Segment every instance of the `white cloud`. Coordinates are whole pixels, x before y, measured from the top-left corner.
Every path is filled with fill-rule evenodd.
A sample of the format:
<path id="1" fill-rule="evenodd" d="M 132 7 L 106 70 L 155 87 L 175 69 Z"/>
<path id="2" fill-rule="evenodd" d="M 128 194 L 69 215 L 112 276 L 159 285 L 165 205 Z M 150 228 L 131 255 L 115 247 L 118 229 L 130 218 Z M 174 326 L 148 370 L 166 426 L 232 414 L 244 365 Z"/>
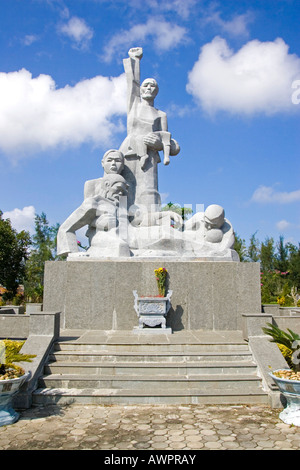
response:
<path id="1" fill-rule="evenodd" d="M 23 39 L 22 41 L 25 46 L 29 46 L 38 40 L 38 36 L 36 35 L 26 35 Z"/>
<path id="2" fill-rule="evenodd" d="M 256 113 L 263 113 L 270 115 L 280 112 L 295 111 L 299 108 L 292 104 L 292 82 L 300 76 L 300 58 L 294 54 L 289 54 L 287 45 L 280 37 L 273 42 L 262 42 L 255 40 L 249 42 L 236 52 L 230 49 L 226 41 L 217 36 L 212 42 L 204 45 L 198 59 L 188 77 L 187 90 L 207 112 L 212 113 L 222 110 L 232 113 L 250 115 Z"/>
<path id="3" fill-rule="evenodd" d="M 145 40 L 150 38 L 155 49 L 160 52 L 165 52 L 176 47 L 187 40 L 186 29 L 173 23 L 170 23 L 164 20 L 151 17 L 146 23 L 133 26 L 130 30 L 125 31 L 121 31 L 112 37 L 105 48 L 105 51 L 102 58 L 105 62 L 110 62 L 116 55 L 123 54 L 131 47 L 134 45 L 142 45 L 145 41 Z"/>
<path id="4" fill-rule="evenodd" d="M 223 31 L 227 33 L 232 36 L 247 36 L 249 33 L 248 29 L 248 25 L 253 19 L 253 15 L 249 12 L 240 15 L 236 15 L 230 20 L 222 20 L 220 11 L 216 11 L 207 15 L 204 20 L 204 23 L 212 24 L 215 25 Z"/>
<path id="5" fill-rule="evenodd" d="M 197 109 L 192 107 L 188 104 L 189 105 L 179 105 L 175 103 L 170 103 L 166 110 L 165 111 L 169 117 L 174 116 L 182 118 L 186 116 L 190 115 L 196 110 L 197 112 Z"/>
<path id="6" fill-rule="evenodd" d="M 92 39 L 93 35 L 93 31 L 86 23 L 83 19 L 76 17 L 71 17 L 67 23 L 62 24 L 58 27 L 59 32 L 67 36 L 72 40 L 76 48 L 82 49 L 86 49 L 90 40 Z"/>
<path id="7" fill-rule="evenodd" d="M 255 202 L 262 203 L 275 203 L 286 204 L 295 202 L 300 201 L 300 190 L 293 191 L 289 192 L 277 192 L 271 187 L 265 186 L 261 186 L 255 190 L 252 196 L 251 200 Z"/>
<path id="8" fill-rule="evenodd" d="M 276 226 L 279 231 L 283 232 L 289 229 L 292 225 L 291 223 L 283 219 L 284 220 L 282 220 L 278 222 L 277 222 Z"/>
<path id="9" fill-rule="evenodd" d="M 118 77 L 107 77 L 99 76 L 79 82 L 73 87 L 68 85 L 63 88 L 57 88 L 52 77 L 48 75 L 40 75 L 34 79 L 29 71 L 23 69 L 19 71 L 7 73 L 0 73 L 0 151 L 12 155 L 16 159 L 21 158 L 29 153 L 54 148 L 58 146 L 76 146 L 86 142 L 98 145 L 102 144 L 108 145 L 113 135 L 123 129 L 123 124 L 119 122 L 115 123 L 117 116 L 126 114 L 126 83 L 124 74 Z"/>
<path id="10" fill-rule="evenodd" d="M 148 3 L 153 9 L 161 11 L 166 11 L 166 12 L 170 11 L 177 14 L 184 19 L 187 19 L 190 15 L 198 0 L 164 0 L 162 3 L 158 0 L 149 0 Z M 143 0 L 140 4 L 144 7 L 145 2 Z"/>
<path id="11" fill-rule="evenodd" d="M 163 0 L 165 1 L 157 0 L 114 0 L 113 4 L 120 4 L 122 8 L 125 3 L 127 10 L 129 6 L 129 8 L 133 10 L 135 15 L 137 14 L 140 16 L 142 11 L 144 12 L 150 10 L 151 14 L 157 14 L 157 12 L 163 13 L 164 12 L 169 12 L 173 15 L 175 14 L 179 15 L 183 19 L 187 19 L 194 10 L 197 5 L 197 0 Z M 111 0 L 99 0 L 103 2 L 111 3 Z"/>
<path id="12" fill-rule="evenodd" d="M 22 209 L 15 208 L 14 210 L 10 211 L 3 212 L 2 219 L 10 219 L 13 228 L 19 232 L 23 230 L 30 231 L 28 232 L 33 232 L 34 230 L 35 214 L 35 210 L 34 206 L 27 206 Z"/>

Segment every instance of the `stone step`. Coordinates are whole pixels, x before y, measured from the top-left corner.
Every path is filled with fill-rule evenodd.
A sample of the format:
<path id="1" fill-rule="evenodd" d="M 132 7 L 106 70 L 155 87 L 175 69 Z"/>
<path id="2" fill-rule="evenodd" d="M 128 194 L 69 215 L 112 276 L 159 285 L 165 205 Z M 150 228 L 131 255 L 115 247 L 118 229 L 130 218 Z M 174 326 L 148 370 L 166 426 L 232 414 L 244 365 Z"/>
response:
<path id="1" fill-rule="evenodd" d="M 184 390 L 189 389 L 211 392 L 226 390 L 236 391 L 251 390 L 260 386 L 260 380 L 256 375 L 246 374 L 215 374 L 190 375 L 186 376 L 172 375 L 167 376 L 165 375 L 152 377 L 132 375 L 128 374 L 115 376 L 107 375 L 92 375 L 87 373 L 86 375 L 82 374 L 54 374 L 42 376 L 39 380 L 40 387 L 51 388 L 63 388 L 96 389 L 101 388 L 142 390 L 152 394 L 153 391 L 164 391 L 168 389 Z"/>
<path id="2" fill-rule="evenodd" d="M 228 351 L 219 352 L 215 351 L 211 352 L 206 351 L 199 353 L 199 351 L 191 352 L 178 351 L 166 352 L 153 351 L 141 354 L 142 353 L 136 351 L 130 352 L 124 351 L 112 353 L 113 352 L 107 350 L 97 351 L 91 351 L 81 350 L 70 350 L 56 351 L 49 356 L 50 361 L 60 362 L 61 361 L 65 362 L 69 361 L 86 362 L 139 362 L 145 363 L 156 362 L 170 363 L 175 362 L 190 362 L 195 361 L 199 362 L 216 361 L 247 361 L 251 360 L 252 356 L 251 352 L 247 348 L 246 350 Z"/>
<path id="3" fill-rule="evenodd" d="M 182 352 L 189 353 L 196 352 L 199 354 L 203 352 L 210 352 L 241 351 L 248 352 L 248 346 L 246 342 L 236 343 L 227 343 L 218 342 L 202 343 L 198 342 L 192 343 L 182 343 L 154 342 L 151 338 L 151 340 L 138 343 L 126 342 L 125 340 L 121 343 L 111 343 L 95 342 L 91 343 L 66 341 L 56 342 L 54 350 L 57 351 L 74 351 L 78 350 L 83 351 L 90 351 L 97 352 L 104 351 L 109 354 L 124 352 L 136 352 L 140 354 L 158 352 L 172 354 L 176 352 Z"/>
<path id="4" fill-rule="evenodd" d="M 195 375 L 206 374 L 235 374 L 256 373 L 256 365 L 252 362 L 229 362 L 231 361 L 219 362 L 173 362 L 166 363 L 156 362 L 145 363 L 140 361 L 136 362 L 119 362 L 115 363 L 109 362 L 83 362 L 79 361 L 73 362 L 69 361 L 65 362 L 60 361 L 49 363 L 45 366 L 45 374 L 78 374 L 101 375 L 109 375 L 114 376 L 118 375 L 131 374 L 141 376 L 176 375 L 182 375 L 186 376 L 191 374 Z"/>
<path id="5" fill-rule="evenodd" d="M 99 332 L 76 337 L 66 336 L 56 343 L 45 367 L 44 374 L 39 381 L 39 389 L 34 392 L 33 404 L 67 403 L 106 404 L 186 404 L 193 403 L 210 404 L 268 403 L 268 397 L 261 387 L 261 380 L 257 375 L 257 369 L 247 343 L 242 338 L 240 334 L 219 332 L 215 334 L 205 332 L 197 333 L 198 337 L 190 332 L 185 332 L 181 335 L 126 335 Z"/>
<path id="6" fill-rule="evenodd" d="M 38 389 L 33 393 L 33 404 L 38 405 L 45 405 L 56 404 L 65 405 L 73 403 L 81 404 L 118 405 L 160 404 L 164 404 L 168 405 L 173 404 L 197 404 L 212 405 L 219 404 L 223 405 L 252 404 L 268 404 L 268 396 L 259 388 L 251 392 L 247 391 L 234 391 L 230 390 L 214 391 L 214 393 L 208 393 L 205 391 L 187 389 L 177 391 L 173 387 L 172 390 L 156 391 L 151 390 L 151 394 L 147 391 L 143 390 L 109 389 L 88 389 L 44 388 Z"/>

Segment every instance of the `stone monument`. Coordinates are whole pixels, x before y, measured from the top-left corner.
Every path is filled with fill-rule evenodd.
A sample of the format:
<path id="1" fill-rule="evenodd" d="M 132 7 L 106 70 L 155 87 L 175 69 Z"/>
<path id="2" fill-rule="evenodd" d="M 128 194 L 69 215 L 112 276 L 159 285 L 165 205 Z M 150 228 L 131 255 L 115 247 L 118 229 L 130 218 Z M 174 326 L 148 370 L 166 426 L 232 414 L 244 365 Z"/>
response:
<path id="1" fill-rule="evenodd" d="M 185 221 L 175 212 L 162 210 L 158 184 L 158 169 L 161 162 L 166 165 L 175 164 L 181 147 L 169 132 L 166 113 L 154 107 L 154 101 L 158 91 L 157 82 L 153 79 L 140 80 L 140 65 L 142 57 L 142 48 L 130 48 L 129 55 L 123 62 L 127 83 L 127 135 L 118 149 L 109 149 L 102 158 L 103 176 L 85 182 L 83 202 L 67 219 L 58 230 L 57 247 L 59 255 L 66 255 L 66 261 L 46 262 L 45 268 L 43 305 L 45 311 L 61 311 L 61 327 L 70 329 L 131 330 L 136 326 L 136 313 L 133 307 L 132 291 L 137 291 L 141 297 L 153 297 L 157 292 L 154 270 L 163 265 L 169 272 L 169 289 L 172 293 L 172 304 L 166 316 L 166 325 L 174 331 L 181 329 L 242 329 L 242 314 L 261 312 L 260 289 L 260 268 L 258 263 L 241 263 L 234 249 L 234 233 L 232 225 L 225 216 L 224 208 L 214 203 Z M 89 245 L 86 251 L 79 251 L 76 232 L 85 226 Z"/>
<path id="2" fill-rule="evenodd" d="M 233 250 L 234 234 L 231 224 L 225 217 L 224 208 L 214 204 L 208 207 L 204 213 L 197 213 L 185 223 L 179 215 L 171 211 L 162 211 L 160 194 L 158 188 L 158 165 L 161 161 L 159 152 L 163 151 L 163 164 L 170 165 L 170 157 L 177 155 L 180 151 L 179 145 L 168 130 L 167 115 L 154 107 L 154 100 L 158 92 L 158 85 L 155 79 L 149 78 L 140 83 L 140 63 L 143 53 L 141 47 L 129 49 L 129 57 L 123 60 L 127 83 L 127 135 L 118 150 L 112 149 L 106 152 L 102 161 L 104 177 L 85 182 L 83 203 L 68 218 L 61 226 L 58 233 L 58 255 L 68 255 L 68 260 L 143 257 L 192 257 L 210 259 L 238 260 L 238 254 Z M 89 242 L 89 247 L 86 253 L 80 252 L 76 240 L 76 230 L 87 225 L 87 235 Z"/>

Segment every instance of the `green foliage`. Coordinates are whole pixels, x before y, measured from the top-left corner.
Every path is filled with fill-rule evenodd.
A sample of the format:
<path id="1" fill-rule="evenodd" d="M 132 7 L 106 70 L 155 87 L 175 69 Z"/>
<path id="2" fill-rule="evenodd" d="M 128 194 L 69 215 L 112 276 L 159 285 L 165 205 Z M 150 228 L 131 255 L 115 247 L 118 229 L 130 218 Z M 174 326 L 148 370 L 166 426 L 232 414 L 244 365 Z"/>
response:
<path id="1" fill-rule="evenodd" d="M 289 244 L 288 247 L 290 251 L 289 271 L 290 275 L 290 279 L 292 284 L 300 289 L 300 243 L 297 250 L 293 245 Z"/>
<path id="2" fill-rule="evenodd" d="M 56 256 L 56 238 L 59 225 L 50 226 L 45 214 L 43 213 L 40 215 L 36 215 L 35 220 L 35 232 L 32 238 L 32 244 L 33 248 L 27 261 L 26 266 L 26 278 L 24 284 L 26 301 L 41 302 L 43 297 L 44 273 L 44 267 L 45 261 L 54 260 Z"/>
<path id="3" fill-rule="evenodd" d="M 271 271 L 274 269 L 275 253 L 274 241 L 273 238 L 271 238 L 267 237 L 265 241 L 261 243 L 260 253 L 260 257 L 261 269 L 263 272 L 267 271 Z"/>
<path id="4" fill-rule="evenodd" d="M 25 274 L 25 262 L 28 257 L 28 248 L 30 244 L 30 237 L 28 232 L 24 231 L 18 232 L 12 228 L 10 220 L 2 218 L 2 212 L 0 209 L 0 282 L 6 289 L 5 295 L 3 296 L 5 300 L 12 300 L 16 295 L 18 286 L 23 282 Z"/>
<path id="5" fill-rule="evenodd" d="M 193 212 L 194 211 L 190 208 L 186 207 L 182 207 L 178 204 L 175 204 L 171 202 L 170 202 L 161 208 L 162 211 L 170 211 L 174 212 L 178 214 L 182 217 L 183 220 L 186 220 L 190 214 L 191 215 Z"/>
<path id="6" fill-rule="evenodd" d="M 293 343 L 297 341 L 300 341 L 300 335 L 294 332 L 289 329 L 287 329 L 288 333 L 273 324 L 269 323 L 267 323 L 267 327 L 263 327 L 262 329 L 265 334 L 270 336 L 273 338 L 269 341 L 279 344 L 283 345 L 288 348 L 292 350 L 295 350 Z"/>
<path id="7" fill-rule="evenodd" d="M 241 262 L 246 261 L 247 261 L 247 250 L 245 240 L 240 237 L 236 234 L 235 235 L 235 241 L 233 249 L 238 253 L 239 257 Z"/>
<path id="8" fill-rule="evenodd" d="M 255 262 L 259 261 L 260 255 L 260 243 L 258 239 L 256 237 L 256 232 L 251 236 L 247 254 L 249 262 L 250 261 Z"/>
<path id="9" fill-rule="evenodd" d="M 291 369 L 295 368 L 294 367 L 292 357 L 293 359 L 293 351 L 289 348 L 281 344 L 277 344 L 283 356 Z"/>
<path id="10" fill-rule="evenodd" d="M 263 327 L 262 329 L 265 334 L 271 336 L 272 339 L 269 341 L 276 343 L 287 361 L 287 362 L 292 370 L 296 371 L 299 369 L 299 357 L 298 350 L 300 354 L 300 335 L 296 333 L 289 329 L 288 328 L 286 332 L 278 327 L 270 323 L 266 323 L 268 327 Z"/>
<path id="11" fill-rule="evenodd" d="M 279 238 L 279 242 L 277 244 L 277 254 L 275 255 L 274 264 L 275 269 L 280 270 L 278 271 L 284 272 L 288 270 L 289 266 L 289 251 L 287 245 L 284 244 L 284 239 L 281 235 Z"/>
<path id="12" fill-rule="evenodd" d="M 272 303 L 281 303 L 281 306 L 287 306 L 294 305 L 290 296 L 289 297 L 290 288 L 288 280 L 288 272 L 282 272 L 276 270 L 272 271 L 261 272 L 261 298 L 263 304 Z M 279 302 L 278 299 L 282 299 L 280 298 L 284 297 L 284 302 L 282 301 Z"/>
<path id="13" fill-rule="evenodd" d="M 17 375 L 24 375 L 24 369 L 14 363 L 19 362 L 31 362 L 32 358 L 37 357 L 34 355 L 19 353 L 25 342 L 26 341 L 1 340 L 1 346 L 4 345 L 5 351 L 5 361 L 2 363 L 0 363 L 0 375 L 4 375 L 8 373 L 9 369 L 13 369 Z"/>
<path id="14" fill-rule="evenodd" d="M 245 241 L 237 235 L 234 248 L 240 256 L 240 260 L 246 262 L 260 262 L 261 266 L 261 300 L 263 304 L 274 303 L 278 303 L 282 306 L 298 306 L 300 299 L 300 294 L 295 295 L 300 288 L 300 245 L 296 246 L 291 243 L 284 243 L 284 238 L 280 235 L 279 240 L 276 244 L 273 238 L 268 237 L 261 243 L 256 236 L 256 231 L 251 237 L 247 248 Z"/>

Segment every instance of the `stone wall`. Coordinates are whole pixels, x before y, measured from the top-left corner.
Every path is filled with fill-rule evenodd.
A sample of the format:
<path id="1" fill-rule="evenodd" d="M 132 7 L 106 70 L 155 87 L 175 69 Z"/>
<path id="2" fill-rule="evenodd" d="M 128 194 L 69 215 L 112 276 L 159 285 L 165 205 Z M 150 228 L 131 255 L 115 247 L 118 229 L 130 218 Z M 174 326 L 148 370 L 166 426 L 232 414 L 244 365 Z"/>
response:
<path id="1" fill-rule="evenodd" d="M 182 261 L 162 259 L 156 260 L 140 260 L 85 261 L 61 261 L 47 262 L 45 268 L 45 280 L 43 306 L 45 311 L 61 311 L 61 327 L 70 329 L 130 330 L 139 323 L 134 308 L 133 290 L 137 290 L 139 296 L 158 295 L 154 272 L 154 268 L 165 267 L 169 274 L 169 288 L 174 292 L 171 299 L 172 307 L 167 318 L 167 323 L 174 331 L 184 329 L 231 330 L 242 329 L 242 313 L 261 313 L 260 282 L 260 265 L 257 263 L 189 261 Z"/>

